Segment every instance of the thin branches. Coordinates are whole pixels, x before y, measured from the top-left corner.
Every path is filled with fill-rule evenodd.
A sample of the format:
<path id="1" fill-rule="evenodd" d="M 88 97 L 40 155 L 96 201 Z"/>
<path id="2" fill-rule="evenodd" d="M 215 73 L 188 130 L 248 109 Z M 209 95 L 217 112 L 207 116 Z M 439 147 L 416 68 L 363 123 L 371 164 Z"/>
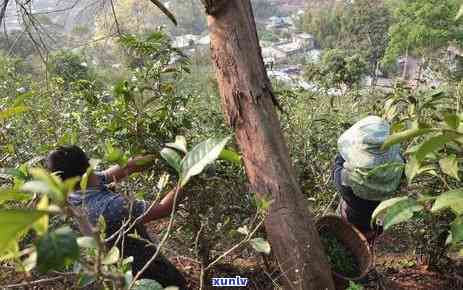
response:
<path id="1" fill-rule="evenodd" d="M 178 24 L 176 19 L 174 15 L 158 0 L 148 0 L 152 3 L 158 7 L 176 26 Z"/>
<path id="2" fill-rule="evenodd" d="M 120 36 L 122 35 L 120 28 L 119 21 L 118 23 L 117 15 L 115 10 L 114 1 L 112 0 L 110 0 L 111 8 L 114 20 L 116 27 L 117 34 Z"/>
<path id="3" fill-rule="evenodd" d="M 166 242 L 170 234 L 173 224 L 175 216 L 178 195 L 180 190 L 180 186 L 175 189 L 175 193 L 173 203 L 172 211 L 171 213 L 169 223 L 166 232 L 163 237 L 157 248 L 155 253 L 139 272 L 137 273 L 129 287 L 129 290 L 133 288 L 136 282 L 155 260 L 158 256 L 160 252 L 161 249 Z"/>
<path id="4" fill-rule="evenodd" d="M 45 284 L 61 280 L 62 280 L 67 277 L 65 276 L 59 276 L 55 277 L 43 279 L 42 279 L 34 281 L 19 283 L 18 284 L 2 285 L 0 287 L 2 289 L 9 289 L 27 287 L 37 285 Z"/>
<path id="5" fill-rule="evenodd" d="M 6 13 L 7 8 L 10 0 L 4 0 L 2 6 L 1 5 L 0 16 L 0 24 L 2 24 L 4 20 Z"/>

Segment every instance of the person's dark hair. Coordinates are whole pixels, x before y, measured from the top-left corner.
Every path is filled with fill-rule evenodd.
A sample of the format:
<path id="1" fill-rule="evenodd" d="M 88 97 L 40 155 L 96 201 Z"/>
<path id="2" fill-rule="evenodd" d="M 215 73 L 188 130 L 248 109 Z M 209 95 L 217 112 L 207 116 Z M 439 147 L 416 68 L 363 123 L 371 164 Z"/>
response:
<path id="1" fill-rule="evenodd" d="M 51 151 L 47 157 L 46 163 L 48 168 L 51 172 L 55 173 L 60 176 L 64 180 L 74 177 L 79 177 L 83 175 L 86 171 L 90 165 L 88 157 L 80 147 L 73 145 L 67 145 L 65 146 L 58 146 L 55 150 Z"/>

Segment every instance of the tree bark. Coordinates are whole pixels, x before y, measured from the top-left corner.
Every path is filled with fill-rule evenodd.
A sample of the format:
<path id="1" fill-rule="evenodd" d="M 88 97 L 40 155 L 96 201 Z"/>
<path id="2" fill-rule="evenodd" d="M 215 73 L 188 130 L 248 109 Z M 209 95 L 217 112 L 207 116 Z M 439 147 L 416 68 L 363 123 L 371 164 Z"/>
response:
<path id="1" fill-rule="evenodd" d="M 241 151 L 247 175 L 252 189 L 259 196 L 273 199 L 265 225 L 272 249 L 276 256 L 284 278 L 285 289 L 302 289 L 307 290 L 334 289 L 330 268 L 326 258 L 307 202 L 300 189 L 294 173 L 287 146 L 284 139 L 276 109 L 278 105 L 265 69 L 258 40 L 256 28 L 251 5 L 249 0 L 203 0 L 206 6 L 211 41 L 212 59 L 216 69 L 216 74 L 222 99 L 223 109 L 229 124 L 235 131 L 236 139 Z"/>

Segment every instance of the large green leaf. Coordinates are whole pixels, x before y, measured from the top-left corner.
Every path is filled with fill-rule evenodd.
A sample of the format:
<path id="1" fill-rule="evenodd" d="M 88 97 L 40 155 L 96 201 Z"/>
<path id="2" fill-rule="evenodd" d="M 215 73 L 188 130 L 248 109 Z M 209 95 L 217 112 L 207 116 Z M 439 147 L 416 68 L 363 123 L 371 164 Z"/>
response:
<path id="1" fill-rule="evenodd" d="M 48 213 L 44 211 L 35 210 L 19 209 L 13 210 L 0 210 L 0 253 L 12 242 L 18 237 L 32 227 L 35 222 Z"/>
<path id="2" fill-rule="evenodd" d="M 0 168 L 0 178 L 9 179 L 13 178 L 17 178 L 21 180 L 27 180 L 28 178 L 27 174 L 22 170 L 19 168 Z"/>
<path id="3" fill-rule="evenodd" d="M 7 201 L 25 201 L 30 200 L 33 196 L 33 195 L 10 189 L 6 189 L 0 188 L 0 205 Z"/>
<path id="4" fill-rule="evenodd" d="M 213 138 L 207 140 L 201 143 L 196 146 L 189 152 L 187 154 L 182 161 L 181 166 L 180 186 L 184 186 L 188 182 L 190 178 L 201 173 L 204 168 L 209 164 L 213 162 L 217 159 L 227 143 L 231 137 L 228 137 L 223 139 Z"/>
<path id="5" fill-rule="evenodd" d="M 435 168 L 434 167 L 429 165 L 427 166 L 422 166 L 420 162 L 413 156 L 412 157 L 406 165 L 405 168 L 405 173 L 409 184 L 411 184 L 415 177 L 425 172 L 434 170 Z"/>
<path id="6" fill-rule="evenodd" d="M 255 250 L 260 253 L 264 253 L 268 255 L 270 254 L 271 248 L 271 247 L 268 241 L 267 241 L 262 238 L 255 238 L 249 241 L 251 245 L 254 249 Z"/>
<path id="7" fill-rule="evenodd" d="M 463 189 L 461 188 L 459 189 L 451 190 L 444 193 L 443 193 L 437 197 L 435 202 L 431 210 L 432 212 L 436 212 L 447 208 L 451 208 L 455 213 L 459 215 L 463 214 Z"/>
<path id="8" fill-rule="evenodd" d="M 88 180 L 91 175 L 93 172 L 93 168 L 91 166 L 85 171 L 87 172 L 83 175 L 81 180 L 80 181 L 80 189 L 82 192 L 86 192 L 88 187 Z"/>
<path id="9" fill-rule="evenodd" d="M 45 194 L 50 196 L 50 198 L 56 202 L 60 203 L 64 200 L 63 195 L 63 193 L 58 189 L 53 187 L 46 183 L 47 182 L 37 180 L 33 180 L 26 183 L 21 187 L 21 190 L 26 192 L 35 193 L 40 193 Z"/>
<path id="10" fill-rule="evenodd" d="M 228 149 L 224 148 L 226 149 L 223 149 L 219 156 L 219 159 L 229 161 L 239 165 L 241 164 L 241 157 L 239 154 L 232 150 Z"/>
<path id="11" fill-rule="evenodd" d="M 37 268 L 40 272 L 45 273 L 51 270 L 63 270 L 73 264 L 73 262 L 79 258 L 79 246 L 78 246 L 75 233 L 68 227 L 64 227 L 47 234 L 36 242 L 37 254 Z"/>
<path id="12" fill-rule="evenodd" d="M 392 146 L 394 145 L 421 135 L 427 134 L 427 133 L 431 132 L 431 129 L 427 128 L 412 128 L 392 135 L 385 141 L 382 147 L 382 149 L 387 149 Z"/>
<path id="13" fill-rule="evenodd" d="M 441 170 L 446 174 L 460 181 L 459 172 L 458 159 L 457 161 L 456 155 L 451 155 L 447 157 L 440 160 L 439 163 Z"/>
<path id="14" fill-rule="evenodd" d="M 385 215 L 383 219 L 383 224 L 384 230 L 388 230 L 392 226 L 402 222 L 404 222 L 412 218 L 414 213 L 423 209 L 423 206 L 419 204 L 416 200 L 408 198 L 397 202 L 393 205 L 388 208 Z"/>
<path id="15" fill-rule="evenodd" d="M 186 140 L 184 136 L 176 136 L 176 139 L 174 143 L 167 143 L 166 146 L 180 151 L 184 153 L 187 153 L 187 144 Z"/>
<path id="16" fill-rule="evenodd" d="M 44 235 L 48 230 L 49 222 L 49 215 L 45 215 L 42 217 L 33 224 L 33 227 L 36 232 L 40 236 Z M 49 204 L 49 200 L 47 195 L 43 195 L 41 199 L 38 203 L 36 208 L 38 209 L 36 210 L 48 210 Z"/>
<path id="17" fill-rule="evenodd" d="M 65 192 L 65 189 L 61 180 L 58 176 L 51 174 L 44 169 L 40 168 L 31 168 L 30 171 L 31 175 L 36 179 L 27 183 L 23 185 L 23 190 L 30 192 L 37 192 L 41 193 L 48 194 L 51 199 L 58 203 L 61 203 L 65 201 L 67 192 Z"/>
<path id="18" fill-rule="evenodd" d="M 127 164 L 128 160 L 129 159 L 125 156 L 123 151 L 119 149 L 114 147 L 109 143 L 107 143 L 106 146 L 104 159 L 109 162 L 111 163 L 115 163 L 119 165 L 124 166 Z"/>
<path id="19" fill-rule="evenodd" d="M 415 158 L 416 157 L 418 161 L 422 161 L 429 153 L 437 152 L 440 149 L 447 143 L 451 141 L 451 140 L 448 136 L 444 135 L 440 135 L 434 136 L 423 142 L 419 147 L 415 154 Z"/>
<path id="20" fill-rule="evenodd" d="M 371 222 L 374 223 L 379 216 L 383 215 L 384 212 L 397 203 L 402 201 L 408 199 L 407 195 L 402 197 L 398 197 L 386 200 L 380 203 L 376 208 L 372 215 Z"/>
<path id="21" fill-rule="evenodd" d="M 161 157 L 172 167 L 179 173 L 181 172 L 181 166 L 182 160 L 179 154 L 174 150 L 170 148 L 163 148 L 160 153 Z"/>

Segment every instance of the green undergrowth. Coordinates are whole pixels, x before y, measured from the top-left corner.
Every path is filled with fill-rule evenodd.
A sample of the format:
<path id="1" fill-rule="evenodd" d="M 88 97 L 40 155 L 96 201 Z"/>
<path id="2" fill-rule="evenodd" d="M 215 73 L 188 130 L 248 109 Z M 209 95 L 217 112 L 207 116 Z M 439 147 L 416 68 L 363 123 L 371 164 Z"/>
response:
<path id="1" fill-rule="evenodd" d="M 334 271 L 347 277 L 357 277 L 360 273 L 360 268 L 358 262 L 356 258 L 353 254 L 335 235 L 335 234 L 325 229 L 320 232 L 320 237 L 329 261 L 333 271 Z"/>

